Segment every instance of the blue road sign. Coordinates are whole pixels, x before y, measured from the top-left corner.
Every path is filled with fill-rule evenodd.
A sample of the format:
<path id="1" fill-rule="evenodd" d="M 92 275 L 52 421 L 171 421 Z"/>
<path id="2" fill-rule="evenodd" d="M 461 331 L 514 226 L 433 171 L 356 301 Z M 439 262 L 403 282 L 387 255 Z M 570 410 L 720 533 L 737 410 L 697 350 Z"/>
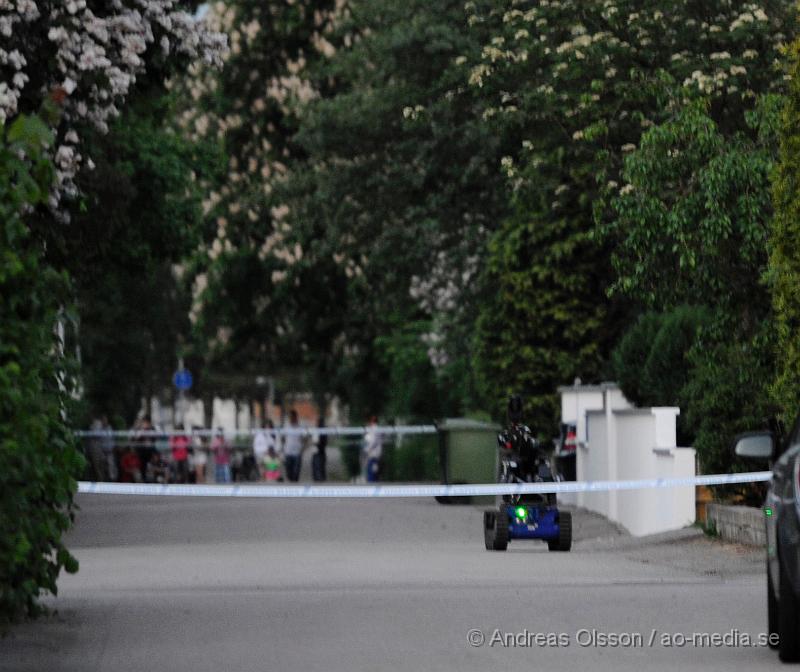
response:
<path id="1" fill-rule="evenodd" d="M 179 390 L 187 390 L 191 388 L 193 383 L 192 373 L 186 369 L 181 369 L 174 374 L 173 381 L 175 387 Z"/>

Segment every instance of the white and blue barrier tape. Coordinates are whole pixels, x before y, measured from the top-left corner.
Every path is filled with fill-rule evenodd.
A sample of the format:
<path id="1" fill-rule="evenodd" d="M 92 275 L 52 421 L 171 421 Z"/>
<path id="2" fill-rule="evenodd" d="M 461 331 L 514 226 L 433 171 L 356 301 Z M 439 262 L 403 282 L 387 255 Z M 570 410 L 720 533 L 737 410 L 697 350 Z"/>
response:
<path id="1" fill-rule="evenodd" d="M 90 482 L 82 481 L 78 483 L 78 493 L 125 495 L 205 497 L 284 498 L 398 498 L 421 497 L 456 497 L 590 492 L 720 485 L 767 481 L 772 478 L 771 471 L 709 475 L 684 478 L 666 478 L 616 481 L 548 482 L 513 484 L 413 485 L 391 484 L 361 485 L 213 485 L 149 484 Z"/>

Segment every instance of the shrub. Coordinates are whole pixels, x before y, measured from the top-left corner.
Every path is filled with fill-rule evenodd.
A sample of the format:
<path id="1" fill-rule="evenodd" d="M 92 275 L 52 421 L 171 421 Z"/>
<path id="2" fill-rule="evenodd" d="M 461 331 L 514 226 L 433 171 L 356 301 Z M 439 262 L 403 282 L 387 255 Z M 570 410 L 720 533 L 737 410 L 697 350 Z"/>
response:
<path id="1" fill-rule="evenodd" d="M 60 535 L 71 525 L 76 477 L 83 462 L 73 443 L 73 436 L 63 421 L 69 396 L 65 387 L 69 378 L 55 328 L 60 309 L 66 304 L 67 279 L 42 263 L 42 246 L 29 232 L 20 213 L 46 199 L 52 176 L 51 165 L 42 152 L 52 138 L 45 124 L 40 119 L 22 116 L 7 129 L 0 129 L 0 260 L 0 454 L 0 625 L 27 616 L 35 616 L 43 610 L 38 601 L 41 592 L 57 593 L 56 581 L 60 570 L 77 571 L 77 562 L 65 548 Z"/>
<path id="2" fill-rule="evenodd" d="M 780 357 L 778 363 L 777 379 L 773 391 L 775 398 L 782 408 L 785 420 L 792 421 L 800 405 L 800 294 L 797 290 L 800 279 L 800 191 L 798 184 L 800 177 L 800 163 L 797 156 L 800 151 L 800 48 L 800 41 L 796 41 L 789 47 L 788 54 L 791 62 L 789 92 L 781 121 L 780 144 L 780 158 L 774 174 L 773 197 L 775 211 L 769 243 L 769 272 Z"/>
<path id="3" fill-rule="evenodd" d="M 624 336 L 612 355 L 615 376 L 627 398 L 639 406 L 669 406 L 678 404 L 681 391 L 689 379 L 690 367 L 686 357 L 697 339 L 700 329 L 711 322 L 710 312 L 703 307 L 681 306 L 665 313 L 644 313 Z"/>
<path id="4" fill-rule="evenodd" d="M 641 315 L 637 321 L 624 335 L 612 354 L 612 365 L 615 378 L 627 398 L 638 406 L 646 406 L 653 395 L 653 391 L 647 389 L 644 383 L 643 371 L 650 354 L 653 343 L 662 325 L 662 316 L 657 313 L 650 312 Z"/>
<path id="5" fill-rule="evenodd" d="M 697 342 L 688 355 L 691 375 L 680 396 L 680 404 L 684 413 L 683 420 L 691 430 L 702 468 L 705 473 L 722 473 L 749 470 L 753 467 L 735 460 L 731 447 L 732 440 L 737 433 L 768 427 L 776 409 L 771 403 L 768 388 L 774 374 L 774 338 L 771 320 L 765 320 L 760 333 L 750 339 L 737 340 L 726 338 L 726 334 L 710 330 Z"/>
<path id="6" fill-rule="evenodd" d="M 401 443 L 392 442 L 384 445 L 381 479 L 388 481 L 412 482 L 417 481 L 438 481 L 441 477 L 441 469 L 439 463 L 438 435 L 405 436 Z"/>

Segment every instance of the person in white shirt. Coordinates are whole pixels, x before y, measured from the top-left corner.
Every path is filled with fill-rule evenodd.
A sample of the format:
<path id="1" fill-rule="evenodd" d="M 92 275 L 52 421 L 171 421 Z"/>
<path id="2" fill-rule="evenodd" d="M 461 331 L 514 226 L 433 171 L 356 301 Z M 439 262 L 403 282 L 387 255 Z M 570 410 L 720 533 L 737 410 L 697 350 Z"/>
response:
<path id="1" fill-rule="evenodd" d="M 271 448 L 277 452 L 277 447 L 274 434 L 271 430 L 275 429 L 272 420 L 267 420 L 264 427 L 255 433 L 253 443 L 253 451 L 255 460 L 259 470 L 259 474 L 263 475 L 263 465 L 269 450 Z"/>
<path id="2" fill-rule="evenodd" d="M 300 476 L 302 455 L 304 440 L 303 436 L 299 431 L 284 435 L 283 451 L 285 459 L 285 465 L 286 475 L 289 481 L 297 482 Z M 291 409 L 289 416 L 289 424 L 286 429 L 300 430 L 298 415 L 295 409 Z"/>
<path id="3" fill-rule="evenodd" d="M 367 482 L 377 482 L 379 474 L 380 461 L 382 454 L 382 436 L 377 430 L 377 420 L 376 416 L 371 416 L 369 423 L 364 439 L 365 469 Z"/>
<path id="4" fill-rule="evenodd" d="M 199 433 L 194 432 L 203 428 L 199 427 L 193 427 L 192 444 L 192 451 L 191 455 L 193 462 L 195 473 L 195 482 L 199 484 L 206 482 L 206 472 L 208 459 L 203 438 Z"/>
<path id="5" fill-rule="evenodd" d="M 266 433 L 263 428 L 259 428 L 255 433 L 253 437 L 253 444 L 252 446 L 254 459 L 259 468 L 268 449 Z"/>

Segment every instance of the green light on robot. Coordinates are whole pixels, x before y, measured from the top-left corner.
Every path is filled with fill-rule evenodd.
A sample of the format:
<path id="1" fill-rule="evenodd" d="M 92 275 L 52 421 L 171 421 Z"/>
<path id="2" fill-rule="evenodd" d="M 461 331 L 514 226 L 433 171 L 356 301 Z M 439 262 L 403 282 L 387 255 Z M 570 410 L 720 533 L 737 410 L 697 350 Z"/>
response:
<path id="1" fill-rule="evenodd" d="M 764 511 L 766 517 L 771 517 L 773 514 L 773 509 L 770 507 L 766 507 L 765 506 Z"/>
<path id="2" fill-rule="evenodd" d="M 517 507 L 515 512 L 518 519 L 525 519 L 527 514 L 526 508 L 522 507 Z"/>

